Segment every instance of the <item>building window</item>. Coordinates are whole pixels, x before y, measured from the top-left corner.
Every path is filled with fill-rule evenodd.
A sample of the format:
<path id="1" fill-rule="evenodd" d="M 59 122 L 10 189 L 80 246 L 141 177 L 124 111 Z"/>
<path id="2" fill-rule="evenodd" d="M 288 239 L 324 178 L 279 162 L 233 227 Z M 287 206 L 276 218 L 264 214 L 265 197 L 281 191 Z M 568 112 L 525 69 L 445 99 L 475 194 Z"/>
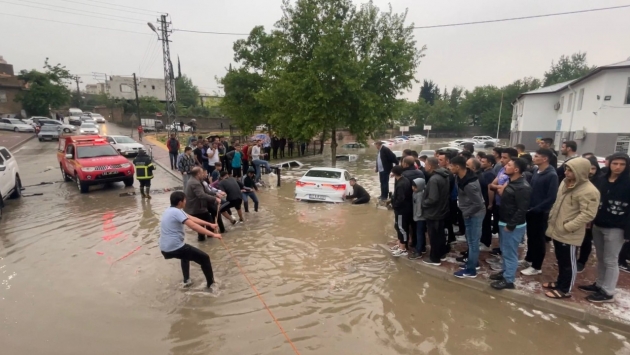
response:
<path id="1" fill-rule="evenodd" d="M 615 146 L 615 152 L 619 152 L 627 154 L 629 150 L 630 146 L 630 136 L 618 136 L 617 139 Z"/>
<path id="2" fill-rule="evenodd" d="M 120 87 L 120 91 L 123 93 L 129 93 L 133 92 L 133 88 L 129 85 L 125 84 L 121 84 Z"/>
<path id="3" fill-rule="evenodd" d="M 5 91 L 0 91 L 0 103 L 6 103 L 7 101 L 7 95 Z"/>
<path id="4" fill-rule="evenodd" d="M 572 92 L 569 96 L 568 103 L 567 112 L 571 112 L 573 104 L 573 96 L 574 96 Z"/>
<path id="5" fill-rule="evenodd" d="M 584 88 L 580 89 L 578 96 L 577 110 L 580 111 L 582 109 L 584 94 Z"/>
<path id="6" fill-rule="evenodd" d="M 152 84 L 152 89 L 155 90 L 155 86 L 153 85 Z"/>
<path id="7" fill-rule="evenodd" d="M 630 104 L 630 78 L 628 78 L 627 91 L 626 93 L 625 104 Z"/>
<path id="8" fill-rule="evenodd" d="M 564 96 L 562 96 L 559 101 L 560 105 L 558 112 L 559 113 L 561 114 L 563 112 L 564 100 Z"/>

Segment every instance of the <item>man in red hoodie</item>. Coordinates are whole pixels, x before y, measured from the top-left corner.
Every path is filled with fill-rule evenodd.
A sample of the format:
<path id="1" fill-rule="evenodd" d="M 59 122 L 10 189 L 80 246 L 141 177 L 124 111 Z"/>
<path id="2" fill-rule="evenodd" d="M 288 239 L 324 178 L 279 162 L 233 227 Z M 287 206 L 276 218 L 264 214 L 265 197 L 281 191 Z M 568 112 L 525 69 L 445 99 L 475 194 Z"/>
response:
<path id="1" fill-rule="evenodd" d="M 242 147 L 242 170 L 244 176 L 248 170 L 249 166 L 248 144 L 249 143 L 245 142 Z"/>

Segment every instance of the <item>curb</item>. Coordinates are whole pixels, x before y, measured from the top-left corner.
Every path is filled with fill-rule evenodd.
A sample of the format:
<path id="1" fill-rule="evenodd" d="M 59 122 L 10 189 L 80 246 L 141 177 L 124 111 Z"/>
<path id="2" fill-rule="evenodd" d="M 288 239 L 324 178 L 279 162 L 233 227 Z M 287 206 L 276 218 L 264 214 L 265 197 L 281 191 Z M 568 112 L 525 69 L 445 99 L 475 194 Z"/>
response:
<path id="1" fill-rule="evenodd" d="M 554 300 L 538 295 L 527 293 L 517 290 L 503 290 L 499 291 L 491 288 L 488 281 L 484 278 L 466 279 L 461 279 L 453 277 L 451 270 L 447 270 L 440 268 L 423 264 L 420 260 L 414 261 L 407 258 L 395 258 L 404 264 L 424 274 L 450 282 L 477 290 L 495 297 L 504 299 L 535 307 L 535 308 L 576 320 L 593 324 L 604 327 L 609 329 L 626 333 L 630 333 L 630 324 L 619 318 L 612 316 L 603 314 L 593 307 L 587 307 L 565 303 L 561 300 Z M 389 254 L 389 247 L 384 244 L 377 244 L 378 247 Z"/>
<path id="2" fill-rule="evenodd" d="M 33 135 L 34 136 L 31 136 L 22 141 L 17 143 L 10 147 L 7 147 L 9 151 L 13 151 L 14 150 L 20 146 L 37 137 Z"/>

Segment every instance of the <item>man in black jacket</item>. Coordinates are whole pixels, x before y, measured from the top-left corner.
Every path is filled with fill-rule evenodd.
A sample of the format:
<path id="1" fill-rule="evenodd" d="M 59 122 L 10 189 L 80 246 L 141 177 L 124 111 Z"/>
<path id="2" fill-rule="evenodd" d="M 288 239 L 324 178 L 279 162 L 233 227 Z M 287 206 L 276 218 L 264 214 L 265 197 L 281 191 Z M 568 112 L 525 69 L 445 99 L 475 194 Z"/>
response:
<path id="1" fill-rule="evenodd" d="M 353 188 L 353 194 L 351 195 L 346 196 L 346 199 L 351 200 L 353 200 L 351 204 L 364 204 L 369 203 L 370 199 L 370 196 L 368 192 L 363 187 L 356 183 L 356 179 L 355 178 L 351 178 L 350 180 L 350 184 Z"/>
<path id="2" fill-rule="evenodd" d="M 410 184 L 410 190 L 412 184 L 415 179 L 420 178 L 424 179 L 425 177 L 424 173 L 416 167 L 415 162 L 415 158 L 410 154 L 402 158 L 401 165 L 404 169 L 401 175 L 409 180 Z M 413 220 L 413 212 L 411 209 L 409 212 L 410 214 L 408 218 L 410 224 L 409 228 L 410 236 L 410 246 L 416 246 L 416 224 Z M 408 153 L 412 153 L 409 150 Z"/>
<path id="3" fill-rule="evenodd" d="M 553 153 L 553 157 L 549 160 L 549 164 L 555 169 L 557 169 L 557 156 L 558 154 L 553 147 L 554 140 L 551 138 L 542 138 L 538 143 L 540 148 L 547 149 L 551 150 Z"/>
<path id="4" fill-rule="evenodd" d="M 557 168 L 557 172 L 559 183 L 565 178 L 565 171 L 566 163 L 570 160 L 581 156 L 577 154 L 577 143 L 574 141 L 567 141 L 562 143 L 561 148 L 561 154 L 565 155 L 565 160 L 561 166 Z"/>
<path id="5" fill-rule="evenodd" d="M 219 210 L 221 203 L 221 199 L 215 195 L 209 194 L 203 187 L 202 182 L 204 175 L 200 167 L 194 167 L 191 171 L 191 177 L 185 189 L 186 205 L 184 210 L 187 214 L 207 222 L 214 222 L 213 216 L 209 213 L 209 209 Z M 206 241 L 206 235 L 204 234 L 198 233 L 198 241 Z M 218 227 L 222 229 L 221 226 Z"/>
<path id="6" fill-rule="evenodd" d="M 392 205 L 395 215 L 395 227 L 398 235 L 399 243 L 398 249 L 393 251 L 393 257 L 408 256 L 407 248 L 409 240 L 409 234 L 410 218 L 413 212 L 412 190 L 410 181 L 406 178 L 402 176 L 403 170 L 403 166 L 395 166 L 391 171 L 395 179 L 394 193 L 392 197 Z"/>
<path id="7" fill-rule="evenodd" d="M 480 179 L 479 179 L 486 208 L 487 210 L 489 203 L 488 186 L 493 182 L 496 177 L 496 173 L 494 171 L 494 165 L 497 163 L 493 155 L 487 155 L 481 159 L 481 167 L 483 171 Z M 492 211 L 488 210 L 482 224 L 482 231 L 481 242 L 486 248 L 484 249 L 489 250 L 492 242 Z M 483 251 L 483 247 L 479 250 Z"/>
<path id="8" fill-rule="evenodd" d="M 229 203 L 229 207 L 232 207 L 237 210 L 241 223 L 244 222 L 243 213 L 241 209 L 242 203 L 242 193 L 245 192 L 245 188 L 243 184 L 239 181 L 230 176 L 227 171 L 222 171 L 220 175 L 220 180 L 221 180 L 218 184 L 218 188 L 226 193 L 226 199 Z M 223 212 L 223 216 L 229 219 L 231 218 L 227 212 Z M 232 224 L 236 224 L 236 220 L 232 220 Z"/>
<path id="9" fill-rule="evenodd" d="M 391 172 L 393 166 L 398 165 L 397 159 L 395 155 L 389 148 L 385 147 L 381 141 L 376 141 L 375 145 L 378 151 L 377 156 L 375 173 L 376 171 L 379 175 L 381 193 L 380 198 L 382 201 L 387 200 L 389 193 L 389 176 Z"/>
<path id="10" fill-rule="evenodd" d="M 447 252 L 446 245 L 446 237 L 444 232 L 445 222 L 449 214 L 449 197 L 450 193 L 449 180 L 450 172 L 445 169 L 440 167 L 437 159 L 433 157 L 429 157 L 425 164 L 425 170 L 430 177 L 427 185 L 424 191 L 422 206 L 423 216 L 426 220 L 428 233 L 431 245 L 430 258 L 424 259 L 424 263 L 437 266 L 441 265 L 441 260 Z"/>
<path id="11" fill-rule="evenodd" d="M 504 172 L 509 178 L 508 182 L 498 187 L 497 192 L 501 197 L 501 202 L 499 216 L 500 248 L 502 253 L 503 267 L 503 271 L 490 276 L 490 279 L 494 281 L 490 286 L 498 290 L 515 288 L 514 284 L 516 273 L 518 266 L 518 247 L 524 236 L 526 228 L 526 214 L 530 204 L 531 187 L 522 175 L 527 168 L 527 161 L 517 158 L 506 163 Z"/>
<path id="12" fill-rule="evenodd" d="M 578 288 L 587 292 L 593 292 L 586 299 L 593 303 L 614 302 L 614 296 L 619 274 L 618 257 L 623 245 L 630 239 L 630 158 L 625 153 L 614 153 L 610 158 L 609 168 L 605 175 L 595 181 L 595 185 L 602 195 L 599 209 L 593 223 L 593 242 L 595 246 L 597 261 L 597 278 L 595 284 L 580 286 Z"/>

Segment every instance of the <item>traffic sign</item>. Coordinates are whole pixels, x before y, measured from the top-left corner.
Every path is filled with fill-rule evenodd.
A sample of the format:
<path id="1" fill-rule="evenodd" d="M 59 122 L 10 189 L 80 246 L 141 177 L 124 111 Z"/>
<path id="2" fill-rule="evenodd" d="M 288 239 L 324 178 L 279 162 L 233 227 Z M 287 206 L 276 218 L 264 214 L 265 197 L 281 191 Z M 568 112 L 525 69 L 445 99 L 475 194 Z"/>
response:
<path id="1" fill-rule="evenodd" d="M 432 128 L 432 126 L 430 125 L 424 125 L 424 130 L 430 131 Z"/>

